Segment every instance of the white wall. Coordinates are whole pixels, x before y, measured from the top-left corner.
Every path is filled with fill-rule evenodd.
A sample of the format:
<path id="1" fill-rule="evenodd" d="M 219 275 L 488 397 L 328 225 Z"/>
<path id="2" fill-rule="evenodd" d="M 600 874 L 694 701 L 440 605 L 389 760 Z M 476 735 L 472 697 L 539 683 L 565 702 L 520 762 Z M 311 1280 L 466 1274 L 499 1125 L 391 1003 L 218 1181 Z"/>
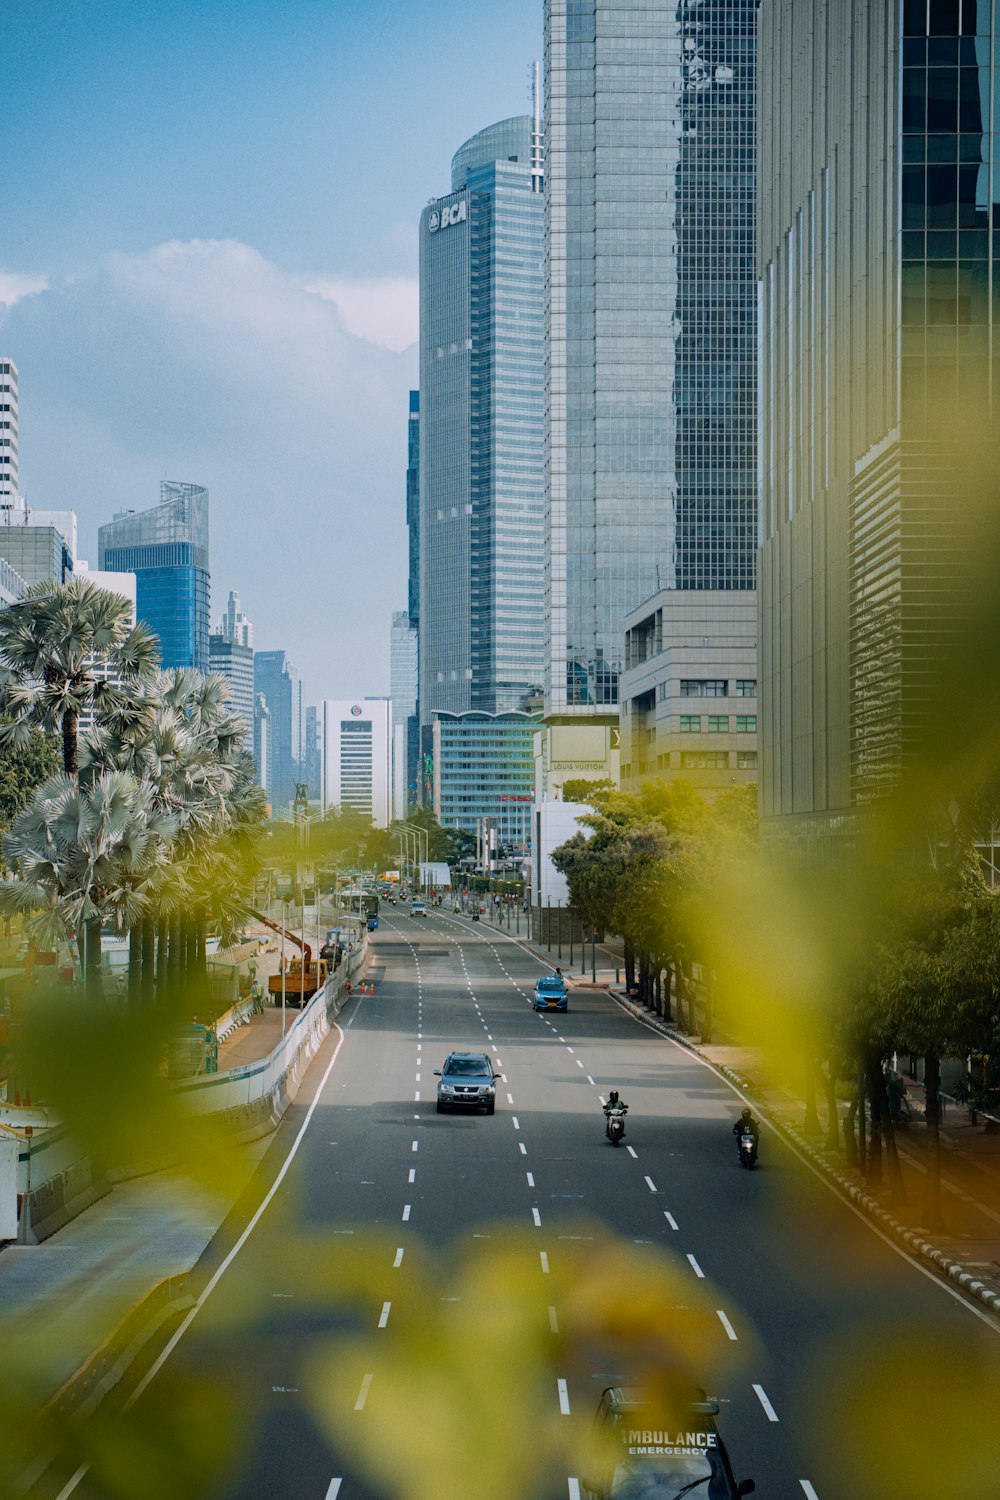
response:
<path id="1" fill-rule="evenodd" d="M 587 804 L 559 801 L 548 801 L 535 804 L 532 811 L 532 899 L 533 905 L 552 906 L 568 904 L 569 894 L 566 878 L 552 865 L 551 851 L 571 838 L 580 830 L 589 838 L 591 832 L 585 828 L 581 829 L 577 819 L 593 811 Z"/>
<path id="2" fill-rule="evenodd" d="M 325 700 L 322 705 L 322 750 L 321 797 L 323 809 L 350 806 L 349 789 L 344 786 L 342 751 L 351 734 L 344 734 L 341 727 L 343 723 L 371 722 L 371 750 L 370 789 L 372 822 L 378 827 L 388 827 L 391 815 L 392 717 L 390 699 L 382 697 L 367 697 L 345 700 Z"/>

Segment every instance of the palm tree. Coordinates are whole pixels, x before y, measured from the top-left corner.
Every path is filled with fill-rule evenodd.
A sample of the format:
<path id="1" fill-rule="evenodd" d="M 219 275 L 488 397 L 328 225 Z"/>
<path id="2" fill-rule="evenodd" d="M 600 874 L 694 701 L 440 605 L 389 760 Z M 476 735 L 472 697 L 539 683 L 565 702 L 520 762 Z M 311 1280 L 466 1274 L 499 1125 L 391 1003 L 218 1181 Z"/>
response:
<path id="1" fill-rule="evenodd" d="M 0 614 L 0 710 L 11 722 L 0 722 L 0 746 L 27 744 L 31 725 L 61 731 L 64 773 L 75 779 L 78 771 L 78 721 L 81 714 L 93 711 L 98 720 L 115 715 L 123 724 L 148 711 L 149 700 L 142 691 L 159 665 L 157 640 L 143 623 L 131 624 L 128 600 L 102 589 L 83 577 L 64 585 L 38 584 Z M 97 665 L 116 673 L 121 685 L 107 681 Z"/>
<path id="2" fill-rule="evenodd" d="M 46 781 L 3 839 L 4 853 L 18 876 L 0 884 L 0 915 L 22 915 L 29 937 L 52 949 L 73 929 L 81 936 L 81 964 L 88 993 L 100 993 L 100 926 L 109 915 L 121 926 L 131 927 L 154 907 L 169 870 L 169 849 L 177 830 L 177 818 L 156 810 L 152 787 L 121 771 L 105 771 L 84 789 L 70 776 L 61 773 Z"/>

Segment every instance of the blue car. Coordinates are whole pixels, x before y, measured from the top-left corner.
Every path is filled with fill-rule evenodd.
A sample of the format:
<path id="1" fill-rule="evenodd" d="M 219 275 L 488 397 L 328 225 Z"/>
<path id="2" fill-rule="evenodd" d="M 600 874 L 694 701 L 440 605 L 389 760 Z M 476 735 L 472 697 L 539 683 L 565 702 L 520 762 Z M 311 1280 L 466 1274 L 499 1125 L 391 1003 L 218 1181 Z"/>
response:
<path id="1" fill-rule="evenodd" d="M 543 977 L 536 981 L 533 993 L 532 1002 L 536 1011 L 552 1011 L 565 1012 L 568 1008 L 568 987 L 561 976 L 552 975 Z"/>
<path id="2" fill-rule="evenodd" d="M 367 930 L 370 932 L 378 930 L 379 926 L 379 919 L 377 915 L 369 915 L 367 922 Z"/>

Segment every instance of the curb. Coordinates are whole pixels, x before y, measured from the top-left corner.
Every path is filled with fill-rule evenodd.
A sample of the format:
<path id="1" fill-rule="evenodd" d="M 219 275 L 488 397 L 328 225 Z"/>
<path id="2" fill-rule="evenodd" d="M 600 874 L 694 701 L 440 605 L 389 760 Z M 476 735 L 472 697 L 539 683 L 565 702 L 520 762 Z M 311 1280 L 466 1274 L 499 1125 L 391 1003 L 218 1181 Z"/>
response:
<path id="1" fill-rule="evenodd" d="M 792 1126 L 778 1121 L 768 1114 L 768 1125 L 810 1160 L 829 1182 L 861 1212 L 910 1252 L 931 1264 L 937 1272 L 960 1287 L 965 1294 L 978 1301 L 992 1313 L 1000 1313 L 1000 1294 L 915 1231 L 905 1226 L 871 1196 L 830 1164 L 822 1154 Z M 698 1044 L 685 1034 L 668 1025 L 628 997 L 612 990 L 608 993 L 624 1009 L 669 1039 L 700 1057 L 742 1093 L 756 1095 L 755 1086 L 729 1066 L 707 1058 Z"/>

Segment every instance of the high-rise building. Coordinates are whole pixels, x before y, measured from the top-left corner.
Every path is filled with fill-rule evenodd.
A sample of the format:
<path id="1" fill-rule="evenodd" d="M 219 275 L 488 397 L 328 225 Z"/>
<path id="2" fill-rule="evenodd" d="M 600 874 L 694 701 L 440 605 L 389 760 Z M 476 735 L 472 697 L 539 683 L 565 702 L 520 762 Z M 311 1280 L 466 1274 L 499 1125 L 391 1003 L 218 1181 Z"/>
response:
<path id="1" fill-rule="evenodd" d="M 302 778 L 306 785 L 309 799 L 319 801 L 321 796 L 322 760 L 322 728 L 319 708 L 315 706 L 306 706 L 304 716 L 304 740 L 302 760 Z"/>
<path id="2" fill-rule="evenodd" d="M 954 463 L 937 435 L 935 417 L 962 409 L 983 424 L 996 422 L 989 408 L 995 381 L 996 259 L 1000 166 L 995 103 L 1000 82 L 997 7 L 981 0 L 765 0 L 760 13 L 759 267 L 762 287 L 760 646 L 763 827 L 769 837 L 832 838 L 856 825 L 865 806 L 891 788 L 926 709 L 932 661 L 953 616 L 955 537 L 948 538 Z"/>
<path id="3" fill-rule="evenodd" d="M 530 845 L 532 803 L 534 799 L 534 764 L 533 741 L 541 716 L 515 711 L 494 714 L 475 710 L 457 715 L 438 711 L 433 725 L 434 813 L 441 825 L 474 832 L 483 818 L 496 833 L 497 844 L 511 856 L 527 853 Z"/>
<path id="4" fill-rule="evenodd" d="M 264 789 L 269 804 L 273 806 L 272 773 L 270 748 L 271 715 L 263 692 L 255 694 L 253 737 L 253 752 L 255 764 L 257 784 Z"/>
<path id="5" fill-rule="evenodd" d="M 123 598 L 128 606 L 127 620 L 130 626 L 135 624 L 137 617 L 137 581 L 135 573 L 92 570 L 86 560 L 75 559 L 74 577 L 81 577 L 98 588 Z M 95 678 L 115 685 L 128 691 L 129 687 L 118 670 L 99 654 L 94 654 L 89 661 L 89 670 Z M 95 717 L 92 709 L 80 714 L 78 721 L 78 730 L 81 734 L 93 728 L 95 723 Z M 74 514 L 72 534 L 76 531 Z"/>
<path id="6" fill-rule="evenodd" d="M 135 572 L 137 580 L 137 616 L 157 635 L 164 668 L 193 667 L 205 673 L 208 669 L 210 579 L 209 568 L 209 497 L 206 487 L 174 481 L 161 481 L 159 505 L 143 512 L 126 511 L 116 515 L 113 521 L 99 528 L 99 567 L 104 570 Z"/>
<path id="7" fill-rule="evenodd" d="M 244 748 L 251 753 L 254 741 L 255 690 L 254 677 L 253 625 L 242 611 L 238 593 L 230 591 L 225 613 L 219 626 L 209 637 L 209 669 L 223 677 L 228 684 L 231 709 L 240 715 L 244 725 Z"/>
<path id="8" fill-rule="evenodd" d="M 409 393 L 409 408 L 407 442 L 406 499 L 406 517 L 408 533 L 408 591 L 407 610 L 411 627 L 419 630 L 420 612 L 420 502 L 419 479 L 420 445 L 420 392 L 412 389 Z"/>
<path id="9" fill-rule="evenodd" d="M 294 799 L 296 786 L 301 774 L 302 726 L 301 684 L 296 670 L 283 650 L 254 652 L 254 694 L 263 694 L 269 713 L 269 745 L 271 802 L 276 809 L 287 807 Z"/>
<path id="10" fill-rule="evenodd" d="M 435 711 L 515 710 L 542 681 L 544 658 L 544 203 L 540 188 L 540 145 L 531 116 L 503 120 L 474 135 L 452 160 L 451 191 L 422 211 L 420 230 L 419 595 L 414 621 L 419 631 L 420 711 L 423 726 L 431 725 Z"/>
<path id="11" fill-rule="evenodd" d="M 410 808 L 416 802 L 419 746 L 417 711 L 418 674 L 418 632 L 412 627 L 408 611 L 393 613 L 390 648 L 390 695 L 392 706 L 393 738 L 392 767 L 392 806 L 394 819 L 405 819 Z"/>
<path id="12" fill-rule="evenodd" d="M 19 377 L 17 367 L 11 359 L 0 357 L 0 525 L 4 518 L 4 513 L 16 504 L 19 493 Z"/>
<path id="13" fill-rule="evenodd" d="M 27 585 L 46 583 L 61 585 L 67 582 L 73 574 L 74 559 L 72 549 L 62 530 L 48 522 L 36 524 L 36 512 L 29 513 L 15 504 L 5 510 L 5 519 L 0 524 L 0 555 L 15 571 Z"/>
<path id="14" fill-rule="evenodd" d="M 376 827 L 385 828 L 389 825 L 391 810 L 391 704 L 387 697 L 367 697 L 357 700 L 327 700 L 322 704 L 323 744 L 322 809 L 350 810 L 369 818 Z"/>
<path id="15" fill-rule="evenodd" d="M 611 726 L 616 722 L 626 614 L 663 588 L 714 592 L 753 588 L 756 533 L 756 288 L 754 262 L 755 33 L 757 0 L 703 0 L 697 4 L 640 5 L 634 0 L 545 0 L 545 134 L 548 475 L 546 716 L 550 724 L 581 718 Z"/>

